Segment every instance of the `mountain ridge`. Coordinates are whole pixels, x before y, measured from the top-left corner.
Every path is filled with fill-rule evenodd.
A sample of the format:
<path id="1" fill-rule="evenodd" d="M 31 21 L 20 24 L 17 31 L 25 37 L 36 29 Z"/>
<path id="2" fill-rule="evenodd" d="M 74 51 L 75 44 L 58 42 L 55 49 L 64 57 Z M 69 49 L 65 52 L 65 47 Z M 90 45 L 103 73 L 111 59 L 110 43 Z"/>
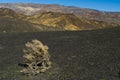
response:
<path id="1" fill-rule="evenodd" d="M 85 18 L 81 17 L 79 17 L 73 13 L 69 13 L 55 12 L 47 11 L 49 12 L 43 12 L 32 15 L 27 15 L 21 12 L 18 12 L 11 9 L 5 8 L 0 8 L 0 19 L 1 23 L 0 27 L 4 33 L 4 31 L 10 32 L 9 31 L 8 29 L 7 31 L 7 26 L 9 30 L 9 28 L 13 28 L 13 29 L 14 30 L 10 29 L 13 33 L 15 31 L 23 30 L 23 32 L 29 32 L 33 31 L 31 32 L 42 31 L 54 31 L 58 30 L 56 31 L 72 30 L 88 30 L 99 29 L 113 27 L 119 26 L 119 25 L 113 22 L 107 22 L 95 20 Z M 29 29 L 28 29 L 30 25 L 31 28 Z M 29 30 L 31 29 L 31 31 Z M 10 27 L 9 26 L 10 24 Z"/>
<path id="2" fill-rule="evenodd" d="M 19 12 L 23 13 L 27 15 L 31 15 L 40 13 L 45 12 L 55 12 L 68 13 L 72 13 L 79 17 L 81 17 L 94 20 L 109 22 L 113 22 L 119 24 L 120 24 L 120 12 L 110 12 L 95 10 L 96 9 L 83 8 L 72 6 L 67 6 L 56 4 L 42 4 L 26 3 L 0 3 L 0 7 L 3 8 L 8 8 L 13 10 Z"/>
<path id="3" fill-rule="evenodd" d="M 0 8 L 0 34 L 2 32 L 6 33 L 7 31 L 7 33 L 12 32 L 35 32 L 46 31 L 50 31 L 61 30 L 57 28 L 54 28 L 40 24 L 38 25 L 39 24 L 35 24 L 24 20 L 22 19 L 27 18 L 27 16 L 23 14 L 19 13 L 7 8 Z"/>
<path id="4" fill-rule="evenodd" d="M 101 21 L 90 20 L 82 18 L 80 18 L 75 15 L 71 13 L 66 13 L 52 12 L 46 12 L 37 14 L 29 17 L 28 17 L 26 21 L 29 21 L 33 23 L 46 25 L 47 26 L 58 27 L 62 27 L 66 30 L 88 30 L 95 29 L 99 29 L 109 26 L 113 26 L 111 27 L 116 26 L 117 26 L 117 25 L 113 23 L 109 23 Z"/>

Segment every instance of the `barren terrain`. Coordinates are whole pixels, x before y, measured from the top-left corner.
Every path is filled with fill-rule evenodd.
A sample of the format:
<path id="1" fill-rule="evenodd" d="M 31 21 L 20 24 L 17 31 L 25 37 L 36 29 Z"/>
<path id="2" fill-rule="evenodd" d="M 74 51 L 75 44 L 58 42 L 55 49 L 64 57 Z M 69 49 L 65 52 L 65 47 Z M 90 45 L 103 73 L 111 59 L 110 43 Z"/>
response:
<path id="1" fill-rule="evenodd" d="M 55 32 L 57 31 L 51 32 L 43 32 L 25 33 L 8 33 L 10 34 L 5 33 L 1 33 L 0 36 L 0 80 L 119 80 L 120 78 L 120 28 L 118 27 L 119 28 L 114 28 L 101 30 L 83 31 L 63 31 Z M 22 75 L 19 71 L 22 69 L 18 64 L 23 62 L 23 58 L 22 57 L 23 53 L 22 50 L 24 46 L 24 45 L 27 41 L 31 41 L 33 39 L 38 39 L 42 41 L 45 44 L 49 46 L 49 50 L 51 57 L 52 64 L 52 68 L 47 71 L 47 72 L 34 76 L 26 76 Z"/>

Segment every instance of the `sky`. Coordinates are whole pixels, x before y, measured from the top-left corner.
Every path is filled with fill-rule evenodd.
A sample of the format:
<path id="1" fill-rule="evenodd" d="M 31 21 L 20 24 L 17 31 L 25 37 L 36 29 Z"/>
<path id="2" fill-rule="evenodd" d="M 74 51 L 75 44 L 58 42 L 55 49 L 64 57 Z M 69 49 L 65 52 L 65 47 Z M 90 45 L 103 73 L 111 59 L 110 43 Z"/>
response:
<path id="1" fill-rule="evenodd" d="M 0 0 L 0 3 L 20 3 L 18 2 L 26 3 L 30 3 L 45 4 L 58 4 L 68 6 L 74 6 L 84 8 L 97 9 L 95 10 L 105 11 L 120 12 L 120 0 Z"/>

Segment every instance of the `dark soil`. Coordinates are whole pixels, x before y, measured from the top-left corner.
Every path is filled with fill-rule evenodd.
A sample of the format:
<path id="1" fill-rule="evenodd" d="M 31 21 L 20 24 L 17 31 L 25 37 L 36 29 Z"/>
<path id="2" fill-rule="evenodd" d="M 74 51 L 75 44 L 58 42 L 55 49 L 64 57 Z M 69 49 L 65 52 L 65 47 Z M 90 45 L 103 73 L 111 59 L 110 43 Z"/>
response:
<path id="1" fill-rule="evenodd" d="M 27 33 L 1 33 L 0 36 L 0 80 L 120 80 L 120 28 L 113 28 L 109 29 L 100 30 L 88 31 L 73 31 L 53 32 L 45 32 Z M 47 71 L 47 72 L 34 76 L 26 76 L 22 74 L 19 71 L 23 68 L 17 65 L 20 63 L 23 63 L 23 59 L 22 57 L 23 53 L 22 50 L 24 46 L 24 45 L 27 41 L 31 41 L 33 39 L 38 39 L 44 43 L 45 44 L 49 46 L 49 50 L 51 57 L 52 64 L 52 68 Z"/>

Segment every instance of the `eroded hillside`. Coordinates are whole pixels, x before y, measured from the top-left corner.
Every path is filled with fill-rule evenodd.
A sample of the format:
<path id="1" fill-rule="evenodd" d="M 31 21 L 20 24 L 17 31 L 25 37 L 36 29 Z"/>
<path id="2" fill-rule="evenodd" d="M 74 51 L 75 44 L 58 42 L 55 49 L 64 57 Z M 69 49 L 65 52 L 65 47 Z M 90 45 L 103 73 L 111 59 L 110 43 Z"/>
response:
<path id="1" fill-rule="evenodd" d="M 102 21 L 92 20 L 84 18 L 77 17 L 77 16 L 71 13 L 67 13 L 53 12 L 46 12 L 40 13 L 33 15 L 26 15 L 22 13 L 16 12 L 10 9 L 6 8 L 0 8 L 0 31 L 3 32 L 30 32 L 47 31 L 57 31 L 74 30 L 87 30 L 100 29 L 105 28 L 114 27 L 118 26 L 118 24 L 110 22 L 106 22 Z"/>

